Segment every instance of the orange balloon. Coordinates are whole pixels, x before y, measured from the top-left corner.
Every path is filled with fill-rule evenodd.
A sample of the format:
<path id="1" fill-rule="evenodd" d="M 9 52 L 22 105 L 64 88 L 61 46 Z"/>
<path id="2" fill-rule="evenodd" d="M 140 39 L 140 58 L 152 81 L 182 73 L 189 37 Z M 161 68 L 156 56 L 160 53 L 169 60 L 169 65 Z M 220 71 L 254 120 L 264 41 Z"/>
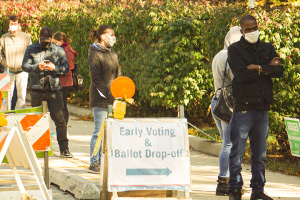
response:
<path id="1" fill-rule="evenodd" d="M 135 91 L 135 85 L 133 81 L 129 78 L 124 76 L 121 76 L 117 78 L 112 82 L 110 90 L 111 90 L 111 93 L 114 98 L 121 97 L 126 98 L 130 98 L 134 95 Z"/>

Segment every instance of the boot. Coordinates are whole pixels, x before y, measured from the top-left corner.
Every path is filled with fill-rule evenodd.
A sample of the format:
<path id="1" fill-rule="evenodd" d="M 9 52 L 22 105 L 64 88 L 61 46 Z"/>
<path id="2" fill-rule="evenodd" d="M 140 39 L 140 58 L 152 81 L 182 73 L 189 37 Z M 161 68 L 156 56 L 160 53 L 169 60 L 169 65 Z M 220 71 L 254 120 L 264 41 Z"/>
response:
<path id="1" fill-rule="evenodd" d="M 253 192 L 252 191 L 250 200 L 273 200 L 273 199 L 263 192 Z"/>
<path id="2" fill-rule="evenodd" d="M 228 189 L 229 189 L 228 185 L 229 177 L 222 177 L 218 176 L 218 178 L 217 182 L 218 182 L 216 190 L 216 195 L 219 196 L 223 196 L 228 195 Z"/>
<path id="3" fill-rule="evenodd" d="M 234 189 L 230 191 L 229 192 L 229 200 L 241 200 L 242 198 L 242 196 L 241 189 Z"/>

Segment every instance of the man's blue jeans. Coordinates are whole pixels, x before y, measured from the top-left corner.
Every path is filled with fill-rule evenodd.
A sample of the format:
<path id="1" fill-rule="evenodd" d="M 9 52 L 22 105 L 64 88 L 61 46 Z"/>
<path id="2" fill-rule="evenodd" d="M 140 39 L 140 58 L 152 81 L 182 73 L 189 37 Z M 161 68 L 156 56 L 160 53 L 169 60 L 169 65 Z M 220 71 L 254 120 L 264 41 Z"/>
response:
<path id="1" fill-rule="evenodd" d="M 219 172 L 220 170 L 219 176 L 222 177 L 229 177 L 229 155 L 232 144 L 230 140 L 230 128 L 229 124 L 224 121 L 222 121 L 215 117 L 215 116 L 213 113 L 213 111 L 216 101 L 218 101 L 213 98 L 211 102 L 211 112 L 214 120 L 219 131 L 220 135 L 222 139 L 222 150 L 219 157 Z"/>
<path id="2" fill-rule="evenodd" d="M 107 117 L 108 113 L 108 109 L 107 108 L 99 107 L 93 107 L 94 122 L 94 126 L 95 126 L 93 134 L 91 138 L 90 145 L 90 156 L 92 156 L 93 151 L 99 134 L 101 127 L 103 123 Z M 90 164 L 96 163 L 100 163 L 101 162 L 101 158 L 102 144 L 101 147 L 96 156 L 91 157 L 90 160 Z"/>
<path id="3" fill-rule="evenodd" d="M 250 148 L 252 153 L 251 158 L 251 166 L 252 178 L 250 182 L 250 186 L 254 192 L 263 192 L 265 183 L 266 182 L 265 175 L 266 156 L 267 150 L 267 145 L 266 141 L 268 136 L 268 111 L 251 110 L 251 111 L 238 112 L 234 112 L 230 124 L 231 127 L 230 132 L 230 136 L 233 146 L 232 146 L 229 158 L 230 160 L 230 172 L 229 191 L 233 189 L 241 189 L 243 185 L 243 180 L 241 174 L 241 166 L 243 158 L 245 151 L 246 144 L 248 136 L 250 141 Z"/>

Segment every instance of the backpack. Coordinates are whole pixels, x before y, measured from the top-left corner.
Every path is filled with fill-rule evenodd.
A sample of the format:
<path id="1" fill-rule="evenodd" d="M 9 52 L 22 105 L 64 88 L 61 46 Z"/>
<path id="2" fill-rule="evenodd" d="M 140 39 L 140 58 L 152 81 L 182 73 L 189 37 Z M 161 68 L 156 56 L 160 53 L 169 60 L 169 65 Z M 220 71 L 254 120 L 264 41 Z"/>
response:
<path id="1" fill-rule="evenodd" d="M 82 90 L 84 88 L 83 77 L 81 76 L 78 63 L 74 63 L 74 69 L 71 70 L 72 74 L 73 82 L 73 90 Z"/>

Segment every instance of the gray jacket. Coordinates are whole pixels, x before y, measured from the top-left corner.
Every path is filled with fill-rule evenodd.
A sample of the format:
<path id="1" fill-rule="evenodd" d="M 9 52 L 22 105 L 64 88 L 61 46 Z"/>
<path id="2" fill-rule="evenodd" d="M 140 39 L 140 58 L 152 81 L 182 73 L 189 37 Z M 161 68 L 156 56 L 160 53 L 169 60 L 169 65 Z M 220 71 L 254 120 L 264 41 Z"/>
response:
<path id="1" fill-rule="evenodd" d="M 50 49 L 46 51 L 42 50 L 40 46 L 39 42 L 35 42 L 35 43 L 29 46 L 26 50 L 22 64 L 22 70 L 30 73 L 30 88 L 36 90 L 43 90 L 44 86 L 44 79 L 45 75 L 49 74 L 49 79 L 50 83 L 51 91 L 59 90 L 61 89 L 60 82 L 60 74 L 66 74 L 69 70 L 69 66 L 66 57 L 64 49 L 52 43 Z M 49 60 L 55 65 L 55 69 L 52 71 L 41 71 L 37 65 L 44 60 Z"/>
<path id="2" fill-rule="evenodd" d="M 121 75 L 121 69 L 118 63 L 118 58 L 117 53 L 113 50 L 104 46 L 99 43 L 95 43 L 89 47 L 89 52 L 88 63 L 89 65 L 91 80 L 89 91 L 90 99 L 89 98 L 90 103 L 90 107 L 102 107 L 107 108 L 108 105 L 113 105 L 114 99 L 110 92 L 110 87 L 114 79 Z"/>
<path id="3" fill-rule="evenodd" d="M 242 35 L 240 31 L 240 27 L 238 26 L 233 26 L 226 35 L 224 41 L 224 49 L 219 52 L 214 58 L 212 64 L 212 69 L 214 81 L 215 96 L 218 97 L 220 92 L 218 89 L 222 87 L 224 75 L 225 65 L 227 64 L 225 77 L 224 86 L 232 85 L 232 81 L 234 77 L 229 65 L 226 63 L 227 59 L 228 47 L 232 44 L 240 40 L 240 39 Z M 232 87 L 228 87 L 229 91 L 232 91 Z"/>

